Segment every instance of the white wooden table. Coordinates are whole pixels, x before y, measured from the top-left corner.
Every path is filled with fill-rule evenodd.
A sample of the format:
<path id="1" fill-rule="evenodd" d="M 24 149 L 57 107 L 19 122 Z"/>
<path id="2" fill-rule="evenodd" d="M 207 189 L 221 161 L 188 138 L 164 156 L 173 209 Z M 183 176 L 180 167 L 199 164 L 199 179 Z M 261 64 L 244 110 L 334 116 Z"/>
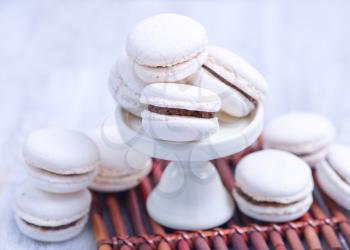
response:
<path id="1" fill-rule="evenodd" d="M 181 1 L 128 1 L 98 0 L 78 1 L 40 0 L 19 1 L 1 0 L 0 5 L 0 186 L 0 249 L 95 249 L 95 242 L 90 228 L 86 229 L 83 234 L 71 241 L 59 244 L 44 244 L 35 242 L 21 235 L 14 224 L 11 207 L 15 188 L 25 179 L 26 174 L 21 152 L 21 144 L 30 131 L 47 126 L 72 128 L 87 131 L 101 124 L 102 120 L 113 114 L 113 102 L 108 92 L 107 81 L 109 69 L 124 46 L 127 31 L 141 18 L 160 12 L 176 12 L 191 16 L 200 21 L 208 30 L 211 44 L 221 45 L 230 48 L 251 62 L 266 76 L 271 89 L 266 108 L 266 119 L 287 111 L 300 110 L 319 112 L 333 120 L 339 134 L 338 141 L 350 144 L 350 2 L 346 0 L 322 1 L 311 1 L 306 4 L 302 1 L 279 2 L 267 1 Z"/>

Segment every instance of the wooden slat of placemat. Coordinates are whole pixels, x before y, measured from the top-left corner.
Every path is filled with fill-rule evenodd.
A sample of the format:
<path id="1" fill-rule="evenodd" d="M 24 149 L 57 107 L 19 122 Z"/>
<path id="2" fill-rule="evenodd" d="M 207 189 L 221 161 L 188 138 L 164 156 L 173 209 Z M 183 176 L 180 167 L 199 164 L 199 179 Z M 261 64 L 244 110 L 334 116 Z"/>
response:
<path id="1" fill-rule="evenodd" d="M 270 245 L 273 249 L 282 250 L 289 248 L 294 249 L 304 249 L 303 239 L 308 249 L 317 250 L 322 249 L 320 237 L 322 237 L 328 245 L 330 249 L 342 249 L 341 243 L 338 237 L 337 233 L 341 233 L 344 238 L 347 245 L 350 243 L 350 228 L 347 217 L 338 206 L 321 192 L 323 201 L 333 217 L 328 217 L 327 211 L 320 207 L 316 198 L 309 213 L 305 214 L 299 221 L 288 223 L 284 225 L 272 225 L 272 229 L 266 230 L 263 224 L 261 225 L 242 214 L 236 208 L 236 216 L 230 220 L 224 228 L 204 232 L 184 233 L 180 232 L 175 234 L 170 230 L 164 228 L 147 216 L 142 218 L 140 206 L 144 206 L 147 198 L 154 185 L 159 182 L 165 163 L 156 159 L 151 177 L 147 177 L 143 180 L 138 188 L 140 192 L 140 198 L 136 189 L 131 190 L 127 192 L 127 199 L 129 215 L 126 219 L 132 223 L 134 232 L 140 236 L 125 238 L 125 225 L 122 225 L 124 220 L 116 207 L 120 206 L 116 195 L 107 195 L 106 200 L 116 237 L 108 238 L 108 233 L 104 224 L 101 220 L 102 216 L 99 217 L 95 215 L 96 209 L 92 209 L 92 214 L 91 219 L 95 233 L 96 241 L 109 244 L 100 244 L 100 249 L 105 250 L 113 249 L 110 246 L 124 245 L 123 249 L 132 249 L 133 243 L 138 242 L 137 248 L 148 250 L 153 248 L 162 250 L 177 249 L 196 249 L 201 250 L 214 249 L 225 250 L 230 247 L 244 250 L 252 247 L 257 250 L 262 250 L 269 249 Z M 231 158 L 221 159 L 214 161 L 216 165 L 225 186 L 228 190 L 232 190 L 234 183 L 230 163 L 237 163 L 237 157 Z M 147 232 L 146 223 L 150 225 L 152 232 Z M 226 227 L 229 230 L 230 234 L 224 236 Z M 240 222 L 234 219 L 240 216 Z M 139 204 L 139 197 L 143 204 Z M 101 201 L 95 200 L 96 204 Z M 251 225 L 248 229 L 246 225 Z M 244 155 L 243 152 L 240 157 Z"/>

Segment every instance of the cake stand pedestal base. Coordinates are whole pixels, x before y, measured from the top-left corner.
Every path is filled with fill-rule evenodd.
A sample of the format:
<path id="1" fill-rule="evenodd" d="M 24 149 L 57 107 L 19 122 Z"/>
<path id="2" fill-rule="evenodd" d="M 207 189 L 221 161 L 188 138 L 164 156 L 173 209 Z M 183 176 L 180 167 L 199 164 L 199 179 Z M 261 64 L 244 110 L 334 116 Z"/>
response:
<path id="1" fill-rule="evenodd" d="M 163 174 L 160 182 L 152 192 L 147 201 L 147 211 L 154 220 L 161 224 L 173 229 L 186 230 L 206 229 L 216 227 L 223 224 L 229 220 L 233 214 L 234 210 L 234 205 L 231 194 L 228 193 L 224 186 L 216 169 L 211 162 L 173 162 L 168 165 Z"/>

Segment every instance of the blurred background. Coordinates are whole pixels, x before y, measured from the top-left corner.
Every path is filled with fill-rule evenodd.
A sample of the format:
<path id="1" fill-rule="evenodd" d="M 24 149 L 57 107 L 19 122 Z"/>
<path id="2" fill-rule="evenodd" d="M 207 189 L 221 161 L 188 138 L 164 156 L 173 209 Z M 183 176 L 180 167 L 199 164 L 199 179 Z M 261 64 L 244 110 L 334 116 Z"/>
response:
<path id="1" fill-rule="evenodd" d="M 99 125 L 104 118 L 113 115 L 114 103 L 108 92 L 107 81 L 110 69 L 125 46 L 127 33 L 136 22 L 145 17 L 162 12 L 174 12 L 190 16 L 202 23 L 208 31 L 210 43 L 229 48 L 247 60 L 262 72 L 269 84 L 270 90 L 266 105 L 266 120 L 287 111 L 310 111 L 323 114 L 333 121 L 338 131 L 338 142 L 350 143 L 350 2 L 346 0 L 320 1 L 264 1 L 252 0 L 230 1 L 127 1 L 105 0 L 70 1 L 52 0 L 48 1 L 30 0 L 24 1 L 0 0 L 0 193 L 0 222 L 9 223 L 8 227 L 0 226 L 0 240 L 4 243 L 4 238 L 9 237 L 20 245 L 24 239 L 20 236 L 12 233 L 14 229 L 9 204 L 15 186 L 21 181 L 24 174 L 21 153 L 21 144 L 30 131 L 47 126 L 67 127 L 87 131 Z M 92 237 L 89 230 L 71 243 L 76 247 L 91 248 Z M 81 239 L 89 236 L 89 240 L 82 241 Z"/>

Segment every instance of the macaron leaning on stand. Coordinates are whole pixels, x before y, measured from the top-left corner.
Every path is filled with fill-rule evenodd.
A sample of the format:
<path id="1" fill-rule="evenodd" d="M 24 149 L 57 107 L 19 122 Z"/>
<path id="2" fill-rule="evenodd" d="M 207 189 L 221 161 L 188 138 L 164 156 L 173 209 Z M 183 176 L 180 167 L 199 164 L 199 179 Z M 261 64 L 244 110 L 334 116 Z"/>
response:
<path id="1" fill-rule="evenodd" d="M 258 105 L 262 103 L 266 95 L 268 89 L 267 84 L 263 76 L 252 66 L 247 62 L 232 52 L 224 48 L 213 46 L 208 46 L 208 57 L 201 69 L 194 78 L 194 84 L 210 90 L 219 95 L 222 101 L 222 110 L 229 115 L 236 117 L 243 117 L 249 115 L 256 107 Z"/>
<path id="2" fill-rule="evenodd" d="M 164 13 L 147 18 L 139 22 L 131 31 L 128 36 L 126 49 L 127 53 L 134 62 L 134 69 L 139 78 L 146 82 L 152 83 L 157 82 L 176 82 L 185 78 L 195 73 L 201 66 L 207 58 L 207 44 L 208 40 L 206 31 L 203 26 L 196 21 L 188 17 L 176 14 Z"/>
<path id="3" fill-rule="evenodd" d="M 233 192 L 234 197 L 239 208 L 243 213 L 255 219 L 270 222 L 284 222 L 296 219 L 302 216 L 310 207 L 313 200 L 312 193 L 314 185 L 310 168 L 304 161 L 292 154 L 287 152 L 276 150 L 265 150 L 250 154 L 242 159 L 238 164 L 235 171 L 236 186 Z"/>
<path id="4" fill-rule="evenodd" d="M 140 116 L 145 107 L 139 100 L 142 89 L 148 84 L 141 80 L 134 72 L 133 66 L 133 62 L 129 56 L 124 53 L 122 53 L 113 67 L 110 74 L 109 83 L 109 87 L 111 94 L 115 101 L 119 103 L 123 108 L 127 110 L 131 113 L 137 116 Z"/>
<path id="5" fill-rule="evenodd" d="M 269 122 L 266 126 L 263 133 L 264 143 L 264 147 L 268 148 L 284 150 L 292 153 L 300 157 L 308 163 L 312 167 L 316 167 L 318 163 L 325 159 L 328 152 L 329 145 L 333 142 L 335 135 L 335 129 L 331 122 L 326 118 L 320 115 L 311 113 L 301 112 L 291 112 L 277 117 Z"/>
<path id="6" fill-rule="evenodd" d="M 194 86 L 176 83 L 154 83 L 143 89 L 140 101 L 147 106 L 147 110 L 142 112 L 142 124 L 145 131 L 152 137 L 163 140 L 180 142 L 200 140 L 208 137 L 215 133 L 219 128 L 218 120 L 215 114 L 220 109 L 221 103 L 220 98 L 212 91 Z"/>
<path id="7" fill-rule="evenodd" d="M 316 170 L 316 176 L 320 186 L 323 191 L 332 199 L 340 205 L 346 209 L 350 211 L 350 147 L 344 145 L 336 144 L 331 144 L 328 154 L 325 160 L 321 162 L 319 167 Z"/>
<path id="8" fill-rule="evenodd" d="M 98 172 L 94 180 L 90 185 L 90 188 L 96 191 L 103 192 L 115 192 L 124 191 L 138 185 L 142 178 L 148 174 L 151 170 L 152 162 L 150 158 L 142 154 L 135 151 L 124 143 L 120 135 L 118 129 L 115 124 L 113 125 L 104 125 L 92 131 L 89 135 L 96 144 L 100 153 L 101 160 L 98 168 Z"/>
<path id="9" fill-rule="evenodd" d="M 34 185 L 43 190 L 56 193 L 65 193 L 74 192 L 86 188 L 92 181 L 96 174 L 96 170 L 99 163 L 99 152 L 94 142 L 84 134 L 73 130 L 53 128 L 49 128 L 36 131 L 30 134 L 25 143 L 23 149 L 23 157 L 28 166 L 30 181 Z"/>

